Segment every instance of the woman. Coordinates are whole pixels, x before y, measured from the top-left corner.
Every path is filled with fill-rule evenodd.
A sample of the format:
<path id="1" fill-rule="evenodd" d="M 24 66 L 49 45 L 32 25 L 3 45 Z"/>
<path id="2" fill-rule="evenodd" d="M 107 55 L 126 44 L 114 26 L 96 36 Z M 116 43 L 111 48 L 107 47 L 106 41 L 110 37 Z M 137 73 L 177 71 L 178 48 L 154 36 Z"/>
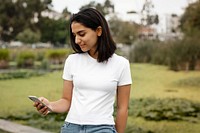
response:
<path id="1" fill-rule="evenodd" d="M 116 49 L 115 43 L 112 38 L 109 29 L 107 22 L 100 12 L 92 8 L 88 8 L 80 11 L 71 17 L 70 26 L 70 38 L 72 47 L 76 53 L 68 56 L 65 63 L 63 74 L 64 84 L 62 97 L 59 101 L 50 102 L 44 97 L 39 98 L 50 107 L 53 112 L 61 113 L 68 112 L 65 123 L 61 129 L 61 133 L 117 133 L 124 133 L 126 125 L 128 113 L 128 107 L 131 84 L 132 83 L 130 71 L 130 66 L 128 60 L 114 53 Z M 33 104 L 41 114 L 45 115 L 49 114 L 47 108 L 38 103 Z M 115 100 L 116 95 L 117 111 L 115 121 L 113 117 L 113 107 Z"/>

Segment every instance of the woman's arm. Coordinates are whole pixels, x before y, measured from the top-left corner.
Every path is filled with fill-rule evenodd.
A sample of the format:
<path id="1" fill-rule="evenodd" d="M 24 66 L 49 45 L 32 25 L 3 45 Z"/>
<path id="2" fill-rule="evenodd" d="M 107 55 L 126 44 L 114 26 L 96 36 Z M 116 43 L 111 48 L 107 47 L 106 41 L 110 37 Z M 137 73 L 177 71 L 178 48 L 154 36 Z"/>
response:
<path id="1" fill-rule="evenodd" d="M 129 100 L 130 94 L 131 85 L 125 85 L 123 86 L 118 86 L 117 91 L 117 113 L 115 122 L 116 124 L 115 126 L 118 133 L 124 133 L 125 131 L 127 121 L 128 113 Z"/>
<path id="2" fill-rule="evenodd" d="M 52 107 L 53 112 L 62 113 L 67 112 L 69 109 L 71 104 L 72 94 L 73 86 L 73 82 L 71 81 L 64 80 L 63 91 L 63 92 L 62 96 L 60 100 L 54 102 L 50 102 L 50 103 Z"/>
<path id="3" fill-rule="evenodd" d="M 38 98 L 43 102 L 49 107 L 50 107 L 53 112 L 59 113 L 63 113 L 68 111 L 70 107 L 71 103 L 72 96 L 73 86 L 73 82 L 71 81 L 64 80 L 63 91 L 61 99 L 57 100 L 59 101 L 49 102 L 46 98 L 42 97 Z M 42 108 L 42 105 L 38 103 L 35 103 L 34 105 L 41 114 L 46 115 L 48 114 L 48 109 L 45 107 Z"/>

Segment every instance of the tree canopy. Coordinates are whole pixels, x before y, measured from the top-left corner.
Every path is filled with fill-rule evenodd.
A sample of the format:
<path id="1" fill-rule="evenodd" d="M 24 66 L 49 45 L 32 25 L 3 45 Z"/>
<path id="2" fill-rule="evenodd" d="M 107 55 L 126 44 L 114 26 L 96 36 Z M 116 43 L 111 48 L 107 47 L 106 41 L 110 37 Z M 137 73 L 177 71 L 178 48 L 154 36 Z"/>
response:
<path id="1" fill-rule="evenodd" d="M 0 35 L 1 39 L 5 41 L 9 41 L 16 37 L 18 33 L 23 31 L 25 28 L 29 28 L 33 31 L 37 30 L 37 28 L 35 25 L 39 20 L 41 17 L 41 12 L 45 10 L 49 10 L 49 8 L 51 5 L 51 0 L 0 0 Z"/>
<path id="2" fill-rule="evenodd" d="M 96 1 L 92 1 L 88 4 L 84 5 L 80 8 L 80 10 L 84 8 L 93 7 L 97 9 L 99 11 L 105 16 L 111 13 L 114 13 L 114 6 L 111 2 L 110 0 L 105 0 L 105 2 L 103 4 L 99 3 L 94 2 Z"/>
<path id="3" fill-rule="evenodd" d="M 181 18 L 181 28 L 185 34 L 189 35 L 193 35 L 197 33 L 200 33 L 200 0 L 196 1 L 196 2 L 189 5 L 186 9 L 182 17 Z"/>

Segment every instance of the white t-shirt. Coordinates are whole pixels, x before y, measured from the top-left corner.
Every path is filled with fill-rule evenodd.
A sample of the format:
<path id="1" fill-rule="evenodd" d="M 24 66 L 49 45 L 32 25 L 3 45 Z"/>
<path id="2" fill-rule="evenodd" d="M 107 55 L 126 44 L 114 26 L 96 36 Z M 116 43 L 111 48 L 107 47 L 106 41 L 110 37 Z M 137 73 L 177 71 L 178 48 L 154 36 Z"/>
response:
<path id="1" fill-rule="evenodd" d="M 74 85 L 72 97 L 71 106 L 65 121 L 77 124 L 90 125 L 108 124 L 112 125 L 116 124 L 114 122 L 113 114 L 114 108 L 113 109 L 117 87 L 118 86 L 126 85 L 132 83 L 129 61 L 123 57 L 115 54 L 110 58 L 109 58 L 108 62 L 102 63 L 97 62 L 97 60 L 93 58 L 87 53 L 75 54 L 69 55 L 65 62 L 64 70 L 63 75 L 63 79 L 66 80 L 73 81 L 73 85 Z"/>

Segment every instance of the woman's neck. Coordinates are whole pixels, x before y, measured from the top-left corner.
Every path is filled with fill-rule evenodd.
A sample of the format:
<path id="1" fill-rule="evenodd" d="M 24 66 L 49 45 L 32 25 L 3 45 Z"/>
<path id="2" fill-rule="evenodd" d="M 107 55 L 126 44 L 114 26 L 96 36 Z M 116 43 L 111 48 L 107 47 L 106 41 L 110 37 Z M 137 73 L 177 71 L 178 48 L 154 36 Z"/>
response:
<path id="1" fill-rule="evenodd" d="M 87 52 L 89 53 L 89 55 L 95 59 L 99 58 L 98 57 L 98 52 L 96 52 L 91 50 Z"/>

